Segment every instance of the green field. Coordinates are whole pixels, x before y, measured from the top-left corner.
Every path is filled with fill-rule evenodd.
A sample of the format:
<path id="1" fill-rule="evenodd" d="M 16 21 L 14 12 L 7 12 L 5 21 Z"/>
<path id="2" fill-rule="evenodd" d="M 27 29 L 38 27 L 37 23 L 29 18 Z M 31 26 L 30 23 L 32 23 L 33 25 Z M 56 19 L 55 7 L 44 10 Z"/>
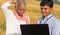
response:
<path id="1" fill-rule="evenodd" d="M 39 4 L 40 2 L 41 1 L 30 0 L 26 0 L 26 4 L 27 4 L 26 8 L 26 12 L 29 16 L 31 21 L 31 24 L 35 23 L 38 18 L 41 17 L 40 8 Z M 0 7 L 0 34 L 1 35 L 5 35 L 5 27 L 6 23 L 5 22 L 5 16 L 2 10 L 1 9 Z M 60 5 L 56 4 L 54 4 L 53 12 L 52 12 L 56 17 L 59 21 L 60 19 Z M 0 0 L 0 5 L 1 7 L 1 4 L 2 4 L 8 0 Z M 14 6 L 13 7 L 12 5 L 10 9 L 13 10 Z"/>

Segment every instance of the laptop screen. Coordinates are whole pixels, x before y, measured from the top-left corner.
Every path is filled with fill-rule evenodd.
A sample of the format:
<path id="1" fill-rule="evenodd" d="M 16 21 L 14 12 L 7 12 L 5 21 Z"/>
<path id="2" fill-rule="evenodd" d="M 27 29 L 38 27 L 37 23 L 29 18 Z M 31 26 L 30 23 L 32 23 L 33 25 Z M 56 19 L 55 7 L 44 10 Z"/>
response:
<path id="1" fill-rule="evenodd" d="M 28 24 L 24 25 L 20 25 L 22 35 L 49 35 L 49 31 L 48 24 Z"/>

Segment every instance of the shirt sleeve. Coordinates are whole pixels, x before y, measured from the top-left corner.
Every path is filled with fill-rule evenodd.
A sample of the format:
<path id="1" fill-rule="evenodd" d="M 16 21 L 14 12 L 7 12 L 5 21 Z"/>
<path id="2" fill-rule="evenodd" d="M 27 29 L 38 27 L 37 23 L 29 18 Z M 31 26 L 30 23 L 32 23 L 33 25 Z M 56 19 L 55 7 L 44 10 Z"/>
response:
<path id="1" fill-rule="evenodd" d="M 60 25 L 59 23 L 56 23 L 53 27 L 52 31 L 52 35 L 59 35 L 59 31 Z"/>
<path id="2" fill-rule="evenodd" d="M 6 2 L 5 3 L 1 5 L 1 7 L 6 17 L 7 16 L 11 13 L 11 9 L 10 11 L 9 8 L 12 4 L 11 5 L 10 1 Z"/>

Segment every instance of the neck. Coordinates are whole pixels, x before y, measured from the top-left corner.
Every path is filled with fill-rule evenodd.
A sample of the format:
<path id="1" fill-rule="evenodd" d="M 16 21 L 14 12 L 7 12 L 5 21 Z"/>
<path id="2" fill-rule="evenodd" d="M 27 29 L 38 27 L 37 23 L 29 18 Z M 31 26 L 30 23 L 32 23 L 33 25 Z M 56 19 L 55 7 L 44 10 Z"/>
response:
<path id="1" fill-rule="evenodd" d="M 46 18 L 44 17 L 49 17 L 53 14 L 52 13 L 46 16 L 42 16 L 44 20 Z"/>
<path id="2" fill-rule="evenodd" d="M 52 13 L 49 14 L 45 16 L 46 17 L 52 14 Z"/>

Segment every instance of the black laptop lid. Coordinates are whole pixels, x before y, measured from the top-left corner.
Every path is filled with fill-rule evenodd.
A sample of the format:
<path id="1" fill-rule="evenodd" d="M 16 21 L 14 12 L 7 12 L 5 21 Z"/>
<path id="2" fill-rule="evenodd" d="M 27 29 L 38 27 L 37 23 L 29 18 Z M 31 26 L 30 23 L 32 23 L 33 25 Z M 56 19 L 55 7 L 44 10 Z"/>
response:
<path id="1" fill-rule="evenodd" d="M 25 25 L 20 25 L 21 29 L 21 31 L 22 35 L 49 35 L 49 31 L 48 24 L 29 24 Z"/>

